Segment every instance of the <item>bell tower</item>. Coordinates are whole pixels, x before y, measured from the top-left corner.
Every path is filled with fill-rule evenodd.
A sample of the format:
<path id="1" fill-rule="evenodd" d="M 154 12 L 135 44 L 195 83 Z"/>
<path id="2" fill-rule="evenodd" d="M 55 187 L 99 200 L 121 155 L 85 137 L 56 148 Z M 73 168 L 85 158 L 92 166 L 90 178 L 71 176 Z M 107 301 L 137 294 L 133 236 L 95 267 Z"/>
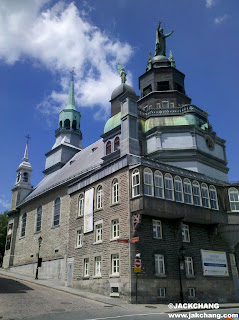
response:
<path id="1" fill-rule="evenodd" d="M 56 141 L 51 150 L 46 155 L 46 160 L 44 174 L 47 175 L 63 167 L 75 154 L 83 149 L 81 142 L 82 138 L 82 134 L 80 130 L 80 122 L 81 116 L 80 112 L 76 110 L 75 106 L 74 87 L 74 74 L 75 76 L 74 69 L 71 72 L 72 76 L 70 89 L 68 98 L 68 102 L 66 108 L 62 110 L 59 114 L 59 121 L 58 128 L 55 132 Z"/>
<path id="2" fill-rule="evenodd" d="M 31 179 L 31 175 L 32 169 L 30 162 L 29 164 L 28 151 L 28 146 L 30 137 L 28 134 L 27 138 L 27 141 L 25 149 L 24 156 L 21 163 L 16 171 L 17 171 L 17 175 L 15 184 L 12 190 L 11 209 L 9 210 L 15 210 L 17 205 L 32 191 Z"/>

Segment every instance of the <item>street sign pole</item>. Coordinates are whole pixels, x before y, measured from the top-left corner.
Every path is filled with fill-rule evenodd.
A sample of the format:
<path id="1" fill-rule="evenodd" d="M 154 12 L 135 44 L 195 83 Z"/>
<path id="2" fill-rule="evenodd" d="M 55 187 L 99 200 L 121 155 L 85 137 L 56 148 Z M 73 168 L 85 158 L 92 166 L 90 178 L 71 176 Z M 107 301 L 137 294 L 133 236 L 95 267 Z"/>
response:
<path id="1" fill-rule="evenodd" d="M 138 292 L 137 288 L 138 290 L 137 285 L 138 285 L 137 282 L 138 277 L 138 273 L 136 273 L 136 305 L 138 302 L 138 293 L 137 290 Z"/>

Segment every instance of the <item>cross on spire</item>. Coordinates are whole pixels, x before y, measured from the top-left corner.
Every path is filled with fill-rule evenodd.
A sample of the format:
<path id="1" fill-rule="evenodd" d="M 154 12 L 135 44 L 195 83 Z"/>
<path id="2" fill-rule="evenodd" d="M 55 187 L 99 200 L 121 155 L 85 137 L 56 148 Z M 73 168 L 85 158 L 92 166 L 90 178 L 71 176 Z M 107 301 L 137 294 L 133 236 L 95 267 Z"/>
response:
<path id="1" fill-rule="evenodd" d="M 74 79 L 74 75 L 76 75 L 75 70 L 74 72 L 75 67 L 72 67 L 72 71 L 70 71 L 70 72 L 72 76 L 72 82 Z"/>
<path id="2" fill-rule="evenodd" d="M 30 139 L 31 139 L 30 135 L 28 134 L 29 135 L 25 136 L 27 140 L 27 144 L 28 144 Z"/>

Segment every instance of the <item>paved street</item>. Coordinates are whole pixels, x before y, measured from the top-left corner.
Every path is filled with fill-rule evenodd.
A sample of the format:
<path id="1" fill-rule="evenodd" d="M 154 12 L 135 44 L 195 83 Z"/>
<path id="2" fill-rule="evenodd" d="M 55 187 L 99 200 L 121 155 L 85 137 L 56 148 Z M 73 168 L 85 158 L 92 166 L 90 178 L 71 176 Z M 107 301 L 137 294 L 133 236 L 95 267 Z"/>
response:
<path id="1" fill-rule="evenodd" d="M 171 312 L 166 305 L 139 305 L 121 304 L 115 305 L 107 303 L 99 302 L 73 294 L 36 284 L 25 280 L 10 278 L 0 274 L 0 319 L 7 320 L 19 319 L 46 320 L 111 320 L 115 319 L 124 320 L 153 320 L 158 319 L 163 320 L 174 319 L 164 312 Z M 218 314 L 217 320 L 220 314 L 231 313 L 239 313 L 239 307 L 219 310 L 209 311 L 206 314 Z M 187 312 L 182 319 L 193 319 Z M 179 313 L 175 313 L 175 318 L 179 319 Z M 205 311 L 198 311 L 198 314 L 202 314 Z M 205 317 L 200 317 L 200 319 L 208 319 Z M 220 318 L 225 320 L 225 317 Z M 190 314 L 194 312 L 193 310 Z"/>

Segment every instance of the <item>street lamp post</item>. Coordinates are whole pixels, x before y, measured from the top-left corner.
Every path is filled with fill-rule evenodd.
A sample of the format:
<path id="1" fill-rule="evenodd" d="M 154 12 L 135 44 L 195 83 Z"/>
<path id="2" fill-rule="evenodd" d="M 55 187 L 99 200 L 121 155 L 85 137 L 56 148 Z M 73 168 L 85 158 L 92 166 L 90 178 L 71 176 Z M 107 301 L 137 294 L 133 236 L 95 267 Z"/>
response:
<path id="1" fill-rule="evenodd" d="M 180 299 L 181 303 L 184 303 L 183 291 L 182 284 L 182 279 L 181 270 L 184 270 L 185 253 L 185 249 L 183 245 L 183 243 L 179 250 L 180 251 L 180 255 L 178 259 L 179 267 L 179 272 L 180 288 Z"/>
<path id="2" fill-rule="evenodd" d="M 40 262 L 40 249 L 42 241 L 42 237 L 40 236 L 38 239 L 39 249 L 38 253 L 37 266 L 35 279 L 38 279 L 38 270 Z"/>

